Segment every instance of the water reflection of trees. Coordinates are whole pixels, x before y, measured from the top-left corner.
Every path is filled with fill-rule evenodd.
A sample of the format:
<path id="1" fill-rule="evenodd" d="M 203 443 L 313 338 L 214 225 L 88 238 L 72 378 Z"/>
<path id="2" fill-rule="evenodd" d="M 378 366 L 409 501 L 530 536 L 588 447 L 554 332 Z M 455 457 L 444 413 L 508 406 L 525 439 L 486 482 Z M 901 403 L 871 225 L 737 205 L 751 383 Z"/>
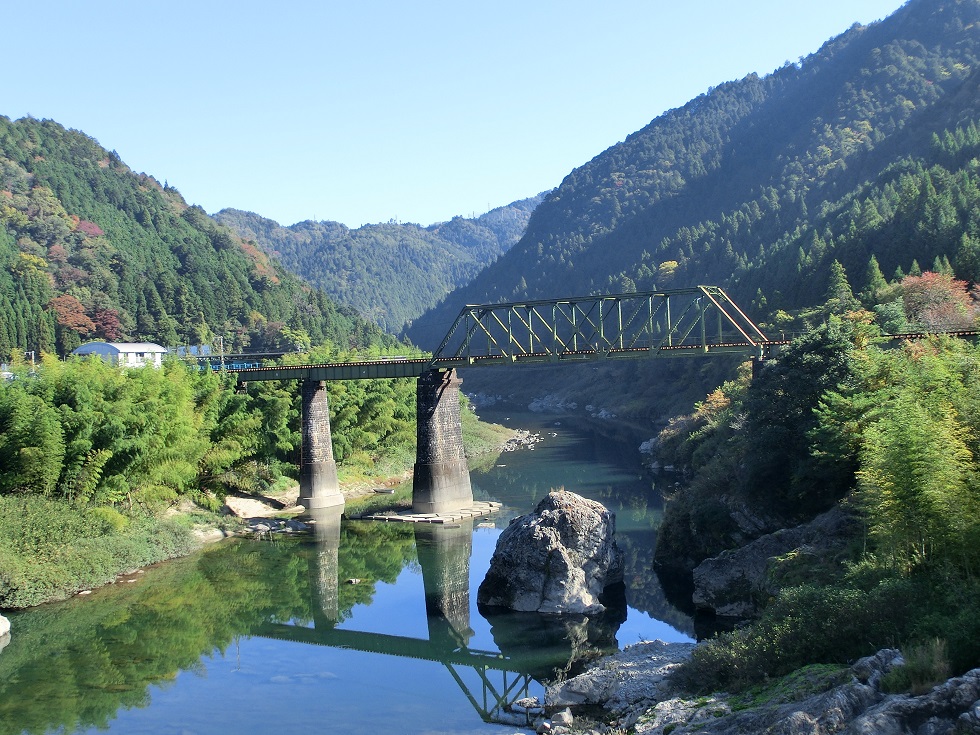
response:
<path id="1" fill-rule="evenodd" d="M 260 543 L 232 541 L 150 571 L 136 584 L 118 584 L 87 597 L 13 614 L 15 637 L 0 656 L 0 735 L 108 726 L 120 707 L 146 707 L 151 685 L 164 686 L 182 671 L 200 670 L 202 656 L 225 651 L 238 637 L 250 635 L 268 623 L 331 624 L 350 618 L 354 606 L 371 604 L 377 582 L 394 583 L 405 566 L 418 566 L 415 531 L 410 525 L 349 522 L 338 528 L 339 544 L 335 551 L 294 539 Z M 625 554 L 628 604 L 685 632 L 693 630 L 690 619 L 666 602 L 651 562 L 661 510 L 659 493 L 639 471 L 619 470 L 600 479 L 583 477 L 582 461 L 625 465 L 603 436 L 584 442 L 573 441 L 559 448 L 559 461 L 542 462 L 530 452 L 523 463 L 505 454 L 501 462 L 512 466 L 495 469 L 493 496 L 509 505 L 503 519 L 528 512 L 550 487 L 562 486 L 602 502 L 617 514 L 618 541 Z M 596 650 L 615 646 L 615 633 L 589 624 L 549 630 L 513 619 L 492 621 L 493 634 L 505 654 L 537 648 L 547 639 L 569 649 L 565 662 L 555 664 L 554 652 L 539 651 L 542 679 L 559 678 L 567 661 L 592 657 Z M 448 632 L 465 635 L 466 629 L 452 605 L 439 611 Z M 474 488 L 478 495 L 482 475 L 473 474 Z M 342 584 L 346 579 L 361 579 L 361 584 Z"/>
<path id="2" fill-rule="evenodd" d="M 248 635 L 266 621 L 312 621 L 318 613 L 311 587 L 310 558 L 315 546 L 290 539 L 268 543 L 230 542 L 149 571 L 135 584 L 118 584 L 83 597 L 11 615 L 15 635 L 0 656 L 0 733 L 42 733 L 61 728 L 68 732 L 87 727 L 106 728 L 119 709 L 147 706 L 150 685 L 167 685 L 181 670 L 199 671 L 201 657 L 226 650 L 236 638 Z M 339 586 L 338 611 L 341 619 L 349 617 L 353 605 L 370 602 L 376 581 L 393 583 L 404 566 L 416 560 L 412 528 L 351 523 L 343 526 L 338 574 L 342 579 L 359 578 L 363 584 Z"/>

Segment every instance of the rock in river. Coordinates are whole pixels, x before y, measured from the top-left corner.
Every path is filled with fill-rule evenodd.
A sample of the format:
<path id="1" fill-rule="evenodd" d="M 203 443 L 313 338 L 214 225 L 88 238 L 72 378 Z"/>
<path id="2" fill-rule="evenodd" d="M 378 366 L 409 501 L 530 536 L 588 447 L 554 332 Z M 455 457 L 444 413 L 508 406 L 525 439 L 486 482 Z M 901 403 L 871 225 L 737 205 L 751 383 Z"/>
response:
<path id="1" fill-rule="evenodd" d="M 1 615 L 0 616 L 0 652 L 10 643 L 10 623 L 8 619 Z"/>
<path id="2" fill-rule="evenodd" d="M 494 606 L 529 612 L 594 614 L 605 609 L 600 599 L 606 588 L 622 582 L 623 569 L 622 554 L 614 540 L 615 516 L 601 504 L 564 490 L 553 491 L 540 502 L 533 512 L 516 519 L 501 533 L 487 574 L 478 591 L 478 604 L 486 606 Z"/>

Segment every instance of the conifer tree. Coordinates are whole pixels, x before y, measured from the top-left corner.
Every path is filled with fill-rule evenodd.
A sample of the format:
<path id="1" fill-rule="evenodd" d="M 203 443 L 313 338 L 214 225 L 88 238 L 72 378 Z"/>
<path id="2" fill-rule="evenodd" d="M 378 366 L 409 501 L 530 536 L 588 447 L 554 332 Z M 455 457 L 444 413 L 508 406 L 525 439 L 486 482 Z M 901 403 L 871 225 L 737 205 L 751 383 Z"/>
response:
<path id="1" fill-rule="evenodd" d="M 877 295 L 888 285 L 880 269 L 878 261 L 876 257 L 872 254 L 867 267 L 865 281 L 865 287 L 861 293 L 861 300 L 864 305 L 869 308 L 876 302 Z"/>
<path id="2" fill-rule="evenodd" d="M 860 305 L 854 296 L 843 266 L 835 259 L 831 265 L 829 284 L 825 300 L 826 307 L 829 313 L 842 314 L 853 310 Z"/>

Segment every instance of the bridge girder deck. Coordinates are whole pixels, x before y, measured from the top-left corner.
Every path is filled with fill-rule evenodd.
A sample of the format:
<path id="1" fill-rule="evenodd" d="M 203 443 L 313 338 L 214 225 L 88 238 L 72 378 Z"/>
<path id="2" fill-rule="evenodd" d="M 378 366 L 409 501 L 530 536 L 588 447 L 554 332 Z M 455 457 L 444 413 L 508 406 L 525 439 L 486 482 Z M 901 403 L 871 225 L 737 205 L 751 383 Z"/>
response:
<path id="1" fill-rule="evenodd" d="M 426 357 L 416 359 L 378 360 L 357 362 L 327 363 L 308 365 L 256 367 L 234 370 L 242 382 L 272 380 L 303 380 L 322 381 L 409 378 L 417 378 L 430 369 L 431 360 Z"/>

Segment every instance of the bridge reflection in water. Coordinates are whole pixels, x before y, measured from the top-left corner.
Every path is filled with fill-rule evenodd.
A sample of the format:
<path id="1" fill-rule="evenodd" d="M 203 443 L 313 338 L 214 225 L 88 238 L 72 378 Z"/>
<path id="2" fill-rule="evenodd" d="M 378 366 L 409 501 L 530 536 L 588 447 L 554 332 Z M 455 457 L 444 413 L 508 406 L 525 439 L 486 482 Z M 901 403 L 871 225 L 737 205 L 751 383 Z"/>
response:
<path id="1" fill-rule="evenodd" d="M 314 627 L 268 622 L 253 631 L 253 635 L 310 644 L 438 662 L 445 666 L 483 721 L 522 727 L 528 724 L 527 714 L 511 709 L 516 701 L 529 696 L 533 682 L 561 680 L 571 672 L 575 663 L 616 649 L 616 620 L 611 627 L 605 621 L 591 620 L 584 616 L 549 616 L 509 613 L 488 616 L 499 651 L 480 650 L 468 647 L 472 637 L 469 575 L 474 531 L 472 518 L 456 524 L 414 524 L 418 560 L 422 572 L 428 639 L 337 628 L 339 620 L 339 586 L 349 581 L 338 579 L 342 507 L 318 509 L 312 512 L 317 551 L 309 557 Z"/>

